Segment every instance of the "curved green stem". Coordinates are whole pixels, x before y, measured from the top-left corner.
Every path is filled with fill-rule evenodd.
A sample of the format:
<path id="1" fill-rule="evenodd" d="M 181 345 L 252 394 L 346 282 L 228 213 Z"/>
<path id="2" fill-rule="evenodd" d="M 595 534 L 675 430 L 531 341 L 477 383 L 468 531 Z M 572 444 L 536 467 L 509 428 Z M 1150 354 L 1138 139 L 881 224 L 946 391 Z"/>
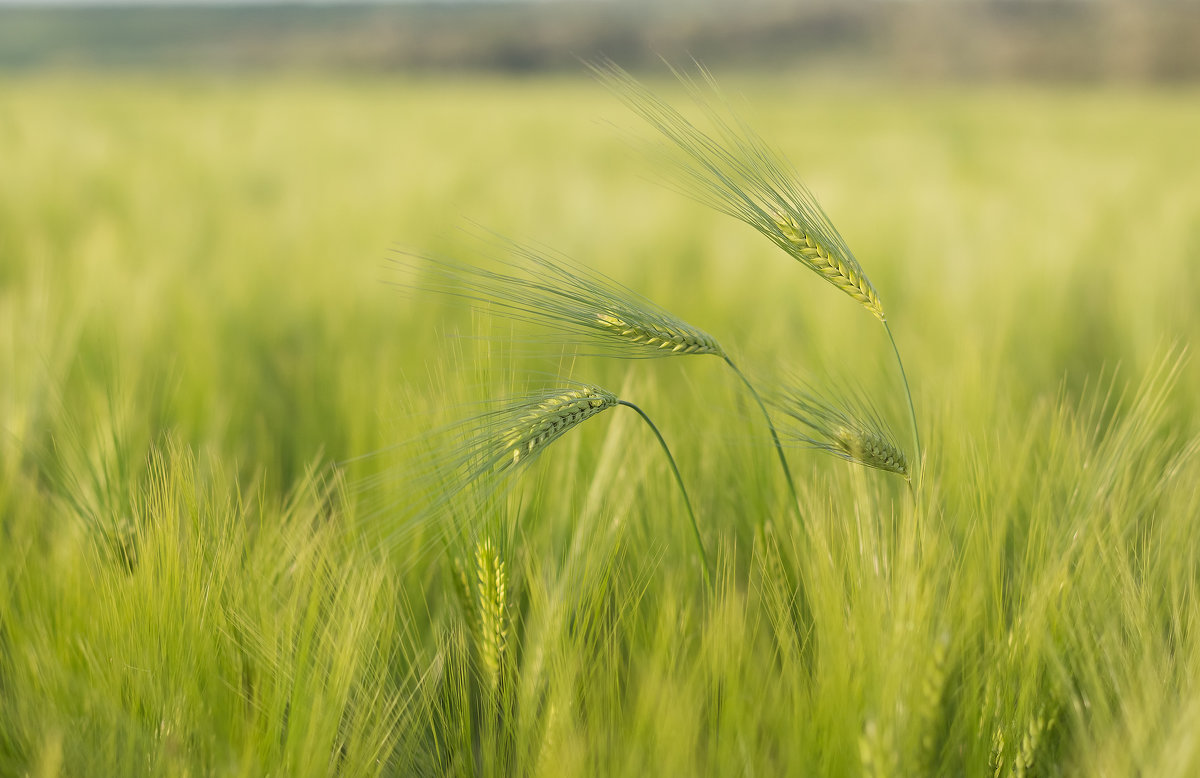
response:
<path id="1" fill-rule="evenodd" d="M 634 404 L 624 400 L 618 400 L 618 404 L 630 408 L 640 415 L 657 438 L 667 458 L 684 500 L 704 568 L 705 580 L 711 591 L 713 587 L 713 578 L 708 559 L 699 530 L 697 521 L 675 460 L 669 449 L 665 440 L 656 426 L 644 411 Z"/>
<path id="2" fill-rule="evenodd" d="M 897 360 L 907 397 L 909 407 L 915 447 L 915 466 L 918 476 L 922 468 L 922 460 L 919 433 L 911 392 L 899 350 L 888 322 L 884 318 L 883 323 Z"/>
<path id="3" fill-rule="evenodd" d="M 722 357 L 727 364 L 742 381 L 757 403 L 766 421 L 793 500 L 793 504 L 799 506 L 798 494 L 780 441 L 777 432 L 761 397 L 748 379 L 727 355 Z"/>

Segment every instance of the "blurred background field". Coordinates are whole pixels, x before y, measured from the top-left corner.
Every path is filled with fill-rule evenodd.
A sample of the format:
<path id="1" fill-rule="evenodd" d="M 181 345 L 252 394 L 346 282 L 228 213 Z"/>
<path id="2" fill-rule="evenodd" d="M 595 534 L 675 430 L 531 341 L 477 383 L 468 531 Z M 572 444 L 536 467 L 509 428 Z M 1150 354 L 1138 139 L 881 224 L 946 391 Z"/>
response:
<path id="1" fill-rule="evenodd" d="M 728 7 L 585 4 L 210 8 L 0 8 L 0 773 L 19 774 L 973 774 L 1190 774 L 1200 765 L 1197 618 L 1195 433 L 1200 369 L 1183 359 L 1176 384 L 1154 383 L 1139 405 L 1135 389 L 1200 336 L 1199 65 L 1194 4 L 999 3 Z M 574 59 L 598 51 L 634 68 L 675 103 L 687 98 L 652 56 L 702 57 L 747 122 L 793 161 L 879 289 L 906 361 L 930 461 L 921 495 L 813 452 L 792 452 L 804 519 L 790 508 L 760 425 L 716 360 L 508 362 L 507 337 L 460 307 L 395 290 L 387 259 L 395 248 L 477 259 L 468 223 L 553 247 L 608 274 L 718 337 L 768 382 L 791 366 L 850 377 L 885 399 L 900 390 L 885 340 L 872 319 L 749 230 L 655 183 L 656 170 L 628 141 L 648 134 Z M 646 432 L 622 418 L 597 418 L 526 476 L 479 531 L 499 546 L 511 574 L 509 679 L 497 716 L 454 593 L 448 557 L 406 565 L 353 541 L 355 505 L 330 466 L 452 421 L 464 406 L 549 369 L 627 392 L 661 424 L 723 570 L 717 598 L 706 600 L 678 497 Z"/>
<path id="2" fill-rule="evenodd" d="M 693 55 L 714 67 L 738 64 L 775 71 L 799 68 L 935 80 L 1049 79 L 1094 82 L 1113 80 L 1187 82 L 1200 75 L 1200 54 L 1194 44 L 1200 34 L 1200 8 L 1194 3 L 1169 1 L 925 0 L 921 2 L 787 2 L 783 0 L 681 0 L 582 2 L 245 3 L 204 0 L 188 3 L 142 1 L 123 6 L 87 0 L 81 2 L 5 0 L 4 23 L 0 27 L 0 67 L 172 67 L 231 70 L 251 68 L 332 68 L 364 71 L 414 70 L 577 71 L 577 57 L 603 53 L 630 68 Z"/>

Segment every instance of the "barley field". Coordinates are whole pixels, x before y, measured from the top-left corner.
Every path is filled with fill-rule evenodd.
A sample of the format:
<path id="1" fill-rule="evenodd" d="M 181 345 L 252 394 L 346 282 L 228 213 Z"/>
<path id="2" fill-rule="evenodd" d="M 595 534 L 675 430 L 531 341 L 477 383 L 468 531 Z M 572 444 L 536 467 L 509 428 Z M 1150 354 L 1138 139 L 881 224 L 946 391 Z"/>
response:
<path id="1" fill-rule="evenodd" d="M 838 228 L 882 300 L 911 388 L 923 458 L 916 458 L 903 380 L 879 319 L 751 228 L 676 191 L 653 148 L 656 133 L 585 71 L 575 77 L 7 76 L 0 80 L 0 775 L 1190 776 L 1200 772 L 1200 369 L 1190 348 L 1200 335 L 1200 95 L 1193 89 L 1029 86 L 931 87 L 743 73 L 716 73 L 737 115 L 788 158 Z M 908 458 L 908 477 L 847 461 L 788 435 L 786 413 L 772 403 L 795 495 L 753 394 L 711 349 L 652 360 L 572 348 L 536 322 L 515 320 L 493 303 L 431 292 L 428 259 L 485 266 L 508 239 L 573 258 L 713 338 L 765 397 L 798 384 L 866 398 Z M 594 384 L 651 417 L 679 470 L 635 412 L 571 397 L 567 426 L 538 428 L 546 451 L 482 484 L 462 480 L 463 427 L 531 391 L 577 392 Z M 683 87 L 659 72 L 646 81 L 672 105 L 689 105 Z"/>

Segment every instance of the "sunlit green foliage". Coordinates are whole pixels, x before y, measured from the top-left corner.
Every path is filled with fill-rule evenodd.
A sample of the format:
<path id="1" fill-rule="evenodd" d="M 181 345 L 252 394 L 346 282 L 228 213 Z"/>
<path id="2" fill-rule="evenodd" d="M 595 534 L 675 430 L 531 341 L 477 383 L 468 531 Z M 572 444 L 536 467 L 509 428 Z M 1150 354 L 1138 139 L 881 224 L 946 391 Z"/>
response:
<path id="1" fill-rule="evenodd" d="M 911 375 L 927 456 L 921 487 L 802 448 L 789 452 L 800 500 L 794 508 L 764 424 L 737 379 L 717 359 L 539 361 L 510 355 L 493 322 L 441 298 L 399 294 L 387 284 L 389 248 L 470 257 L 462 219 L 557 247 L 706 330 L 758 376 L 783 367 L 847 375 L 873 397 L 900 391 L 879 325 L 745 227 L 657 186 L 603 119 L 623 123 L 621 105 L 590 80 L 404 81 L 29 78 L 0 82 L 0 774 L 61 775 L 1192 775 L 1200 770 L 1200 569 L 1197 416 L 1200 370 L 1174 347 L 1200 340 L 1200 182 L 1189 162 L 1200 125 L 1196 93 L 991 89 L 961 92 L 799 82 L 776 75 L 721 79 L 742 115 L 798 168 L 879 289 Z M 438 548 L 432 536 L 411 537 L 418 561 L 378 547 L 353 485 L 404 466 L 408 450 L 347 462 L 460 419 L 473 402 L 510 395 L 538 373 L 566 374 L 635 398 L 671 443 L 717 574 L 710 594 L 669 466 L 645 425 L 628 412 L 579 426 L 481 505 L 460 499 L 446 516 L 466 529 Z"/>

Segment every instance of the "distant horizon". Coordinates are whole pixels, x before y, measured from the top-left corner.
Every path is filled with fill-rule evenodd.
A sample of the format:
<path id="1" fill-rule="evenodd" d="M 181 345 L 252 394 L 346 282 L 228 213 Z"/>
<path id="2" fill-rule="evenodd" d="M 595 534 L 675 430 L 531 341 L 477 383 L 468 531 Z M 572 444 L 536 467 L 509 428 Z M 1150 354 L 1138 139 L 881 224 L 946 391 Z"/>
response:
<path id="1" fill-rule="evenodd" d="M 607 3 L 612 0 L 0 0 L 0 8 L 79 8 L 172 7 L 189 8 L 209 6 L 340 6 L 388 5 L 434 5 L 447 4 L 470 5 L 536 4 L 559 3 Z"/>
<path id="2" fill-rule="evenodd" d="M 366 71 L 433 70 L 489 70 L 526 72 L 577 69 L 580 56 L 618 56 L 626 67 L 655 67 L 662 56 L 681 62 L 696 56 L 711 65 L 896 76 L 924 81 L 1031 81 L 1200 83 L 1200 4 L 1091 2 L 1086 0 L 956 2 L 952 0 L 857 0 L 853 2 L 753 0 L 0 0 L 0 72 L 44 68 L 174 68 L 248 71 L 292 67 Z"/>

